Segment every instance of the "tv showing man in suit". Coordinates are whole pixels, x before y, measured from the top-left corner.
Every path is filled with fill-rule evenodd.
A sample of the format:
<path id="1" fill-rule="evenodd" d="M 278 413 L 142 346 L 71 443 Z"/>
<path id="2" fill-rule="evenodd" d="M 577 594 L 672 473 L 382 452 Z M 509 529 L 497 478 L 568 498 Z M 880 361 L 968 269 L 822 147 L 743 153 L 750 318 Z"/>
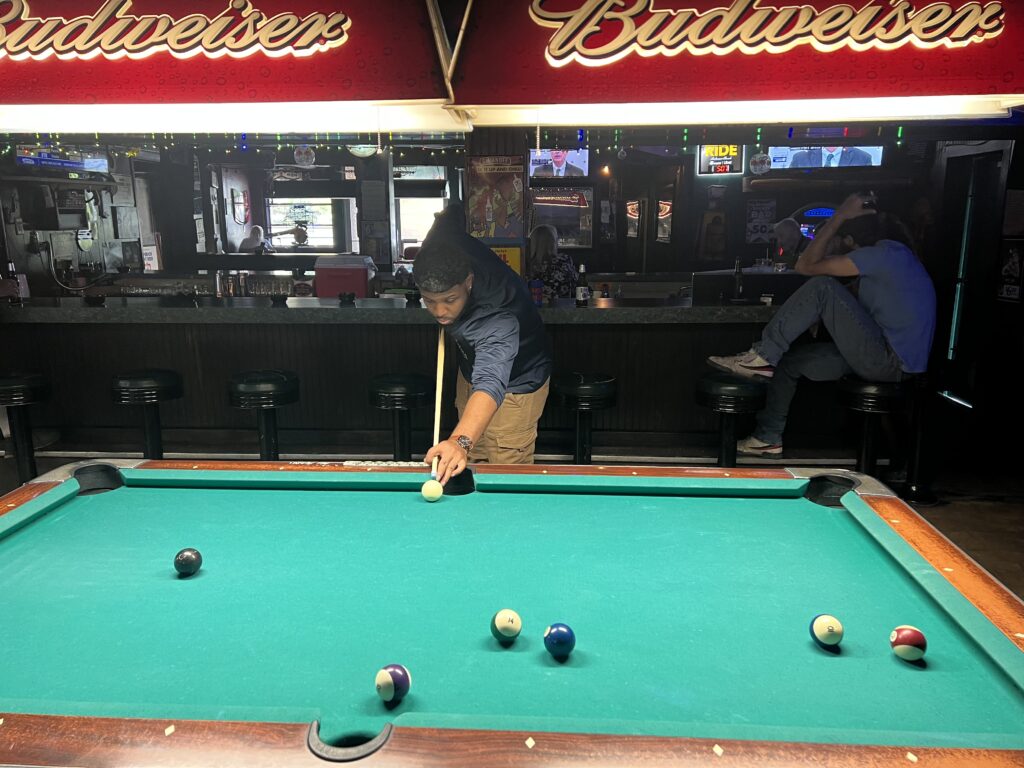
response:
<path id="1" fill-rule="evenodd" d="M 772 160 L 772 168 L 823 168 L 859 166 L 864 167 L 876 167 L 881 165 L 883 147 L 831 146 L 821 146 L 819 147 L 800 147 L 790 148 L 786 147 L 770 148 L 770 156 Z"/>
<path id="2" fill-rule="evenodd" d="M 542 150 L 531 149 L 530 154 L 530 178 L 559 178 L 563 177 L 578 178 L 586 177 L 588 173 L 588 150 L 540 149 Z"/>

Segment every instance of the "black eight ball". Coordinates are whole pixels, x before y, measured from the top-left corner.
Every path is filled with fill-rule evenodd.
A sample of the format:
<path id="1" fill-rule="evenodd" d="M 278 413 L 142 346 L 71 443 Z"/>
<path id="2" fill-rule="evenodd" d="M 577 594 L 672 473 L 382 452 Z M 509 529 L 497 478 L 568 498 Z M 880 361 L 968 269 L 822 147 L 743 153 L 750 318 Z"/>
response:
<path id="1" fill-rule="evenodd" d="M 179 575 L 185 577 L 191 576 L 198 572 L 202 564 L 202 555 L 197 549 L 191 548 L 185 548 L 178 552 L 174 559 L 174 566 Z"/>

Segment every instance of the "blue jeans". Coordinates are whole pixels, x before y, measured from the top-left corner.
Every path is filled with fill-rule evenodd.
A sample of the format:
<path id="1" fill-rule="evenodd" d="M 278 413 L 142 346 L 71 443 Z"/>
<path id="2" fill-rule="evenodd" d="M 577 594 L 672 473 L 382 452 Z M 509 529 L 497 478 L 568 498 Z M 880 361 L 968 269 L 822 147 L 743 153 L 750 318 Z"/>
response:
<path id="1" fill-rule="evenodd" d="M 766 406 L 758 415 L 754 437 L 766 443 L 781 444 L 789 408 L 799 380 L 802 376 L 815 381 L 837 380 L 851 372 L 864 379 L 874 381 L 899 381 L 904 376 L 901 361 L 888 345 L 882 330 L 853 294 L 832 277 L 819 276 L 810 279 L 787 300 L 764 329 L 761 340 L 753 347 L 764 359 L 775 366 L 774 376 L 769 380 Z M 809 344 L 790 349 L 790 345 L 818 321 L 828 329 L 834 342 Z"/>

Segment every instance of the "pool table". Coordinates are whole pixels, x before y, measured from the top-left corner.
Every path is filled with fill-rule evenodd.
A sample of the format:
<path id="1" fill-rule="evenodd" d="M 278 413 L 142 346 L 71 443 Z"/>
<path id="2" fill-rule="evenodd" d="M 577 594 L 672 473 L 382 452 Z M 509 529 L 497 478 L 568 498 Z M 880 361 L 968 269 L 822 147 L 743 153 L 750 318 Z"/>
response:
<path id="1" fill-rule="evenodd" d="M 43 766 L 321 766 L 334 762 L 403 766 L 679 765 L 1024 766 L 1024 604 L 884 487 L 869 477 L 836 470 L 479 465 L 435 504 L 420 497 L 425 473 L 405 467 L 353 467 L 332 463 L 92 461 L 58 469 L 0 498 L 0 764 Z M 390 709 L 375 694 L 374 674 L 389 662 L 408 666 L 413 680 L 410 695 Z M 928 655 L 916 665 L 897 658 L 889 647 L 889 631 L 901 623 L 921 627 L 928 639 Z M 807 626 L 816 613 L 833 613 L 846 627 L 838 652 L 826 652 L 812 641 Z M 554 621 L 572 625 L 578 645 L 564 663 L 545 653 L 542 631 Z M 515 644 L 502 648 L 488 631 L 491 615 L 505 606 L 520 612 L 524 629 Z M 174 554 L 183 547 L 199 548 L 205 561 L 197 575 L 180 579 L 173 569 Z"/>

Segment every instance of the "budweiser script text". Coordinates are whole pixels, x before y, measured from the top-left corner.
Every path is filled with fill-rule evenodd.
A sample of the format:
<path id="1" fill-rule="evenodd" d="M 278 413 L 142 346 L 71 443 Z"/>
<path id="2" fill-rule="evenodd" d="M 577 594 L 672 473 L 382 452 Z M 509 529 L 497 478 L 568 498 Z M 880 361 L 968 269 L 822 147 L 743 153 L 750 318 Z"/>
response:
<path id="1" fill-rule="evenodd" d="M 311 13 L 303 17 L 290 13 L 268 16 L 253 7 L 249 0 L 231 0 L 223 12 L 213 17 L 200 14 L 190 14 L 175 18 L 169 15 L 131 15 L 132 0 L 108 0 L 93 15 L 70 18 L 33 16 L 27 0 L 0 0 L 0 57 L 41 59 L 53 55 L 62 59 L 104 57 L 114 59 L 123 57 L 140 58 L 160 52 L 168 52 L 181 59 L 202 54 L 213 58 L 224 55 L 243 57 L 258 51 L 271 56 L 307 56 L 342 45 L 346 40 L 351 21 L 345 13 Z"/>
<path id="2" fill-rule="evenodd" d="M 555 29 L 545 51 L 549 63 L 559 67 L 574 61 L 590 66 L 604 66 L 635 52 L 642 56 L 741 52 L 748 53 L 780 53 L 804 44 L 826 52 L 845 47 L 857 50 L 898 48 L 909 43 L 922 48 L 966 46 L 999 35 L 1004 27 L 1004 2 L 966 2 L 955 7 L 949 3 L 932 3 L 918 7 L 906 1 L 866 2 L 857 7 L 841 3 L 822 10 L 805 5 L 764 5 L 758 0 L 736 0 L 729 5 L 702 12 L 694 9 L 655 9 L 655 0 L 588 0 L 568 11 L 564 2 L 533 0 L 529 11 L 536 24 Z"/>

